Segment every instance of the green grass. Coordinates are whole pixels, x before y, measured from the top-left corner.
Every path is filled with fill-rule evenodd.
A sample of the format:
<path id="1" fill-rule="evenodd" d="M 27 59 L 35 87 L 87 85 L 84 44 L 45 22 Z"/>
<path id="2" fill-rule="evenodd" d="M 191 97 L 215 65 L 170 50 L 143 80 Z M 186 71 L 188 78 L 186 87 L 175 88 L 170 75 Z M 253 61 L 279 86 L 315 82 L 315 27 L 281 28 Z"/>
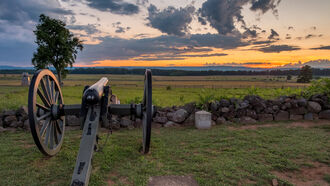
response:
<path id="1" fill-rule="evenodd" d="M 224 126 L 216 126 L 210 130 L 196 130 L 192 128 L 169 128 L 153 129 L 152 134 L 151 152 L 147 155 L 142 155 L 138 152 L 142 139 L 142 133 L 141 129 L 115 131 L 110 137 L 109 143 L 105 146 L 102 152 L 95 153 L 93 164 L 93 173 L 90 181 L 90 185 L 105 185 L 109 179 L 117 185 L 145 185 L 150 176 L 165 175 L 192 175 L 200 185 L 235 185 L 248 182 L 259 185 L 269 185 L 275 176 L 270 172 L 275 171 L 293 171 L 305 166 L 310 162 L 315 161 L 330 165 L 330 136 L 325 127 L 311 128 L 286 128 L 287 123 L 279 127 L 261 128 L 254 130 L 230 130 Z M 0 138 L 0 185 L 69 185 L 78 149 L 81 131 L 67 131 L 62 149 L 59 154 L 51 158 L 45 158 L 35 147 L 30 134 L 25 132 L 19 132 L 13 133 L 9 132 L 1 133 Z M 100 143 L 104 142 L 107 133 L 101 133 L 102 139 Z M 329 180 L 329 175 L 324 175 L 324 180 Z M 287 184 L 283 180 L 279 180 L 283 184 Z"/>
<path id="2" fill-rule="evenodd" d="M 163 106 L 182 105 L 189 102 L 199 102 L 199 94 L 203 94 L 203 92 L 214 95 L 215 98 L 228 97 L 233 97 L 242 98 L 246 95 L 251 93 L 259 95 L 266 99 L 271 98 L 275 98 L 281 95 L 300 94 L 302 89 L 298 88 L 247 88 L 215 88 L 217 89 L 209 88 L 202 89 L 200 88 L 172 88 L 168 90 L 164 87 L 153 87 L 153 104 L 159 106 Z M 28 87 L 12 86 L 0 86 L 0 110 L 11 109 L 15 109 L 23 105 L 27 105 L 28 91 Z M 112 86 L 113 94 L 117 95 L 121 102 L 122 103 L 129 103 L 135 100 L 141 100 L 143 95 L 143 87 L 121 86 Z M 82 92 L 84 88 L 83 86 L 64 86 L 62 89 L 65 104 L 80 104 L 81 102 Z"/>

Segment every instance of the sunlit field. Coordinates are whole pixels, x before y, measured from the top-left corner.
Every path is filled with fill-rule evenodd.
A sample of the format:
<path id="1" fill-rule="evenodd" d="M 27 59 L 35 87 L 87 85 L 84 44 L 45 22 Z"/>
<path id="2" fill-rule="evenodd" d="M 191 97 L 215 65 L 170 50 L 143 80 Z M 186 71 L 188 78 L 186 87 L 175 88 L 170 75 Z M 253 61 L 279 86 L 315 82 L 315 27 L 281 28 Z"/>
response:
<path id="1" fill-rule="evenodd" d="M 189 102 L 198 102 L 199 94 L 212 94 L 215 98 L 232 97 L 242 98 L 248 94 L 257 94 L 264 98 L 275 98 L 281 95 L 299 94 L 308 84 L 301 84 L 295 83 L 295 78 L 289 81 L 283 76 L 153 76 L 153 105 L 162 106 L 182 105 Z M 136 75 L 95 75 L 68 75 L 64 82 L 62 89 L 65 104 L 77 104 L 81 103 L 81 96 L 85 85 L 91 85 L 104 76 L 108 78 L 114 94 L 118 96 L 122 103 L 128 103 L 141 101 L 143 93 L 144 76 Z M 9 109 L 14 109 L 27 104 L 28 87 L 21 87 L 21 74 L 8 75 L 0 74 L 0 110 Z"/>

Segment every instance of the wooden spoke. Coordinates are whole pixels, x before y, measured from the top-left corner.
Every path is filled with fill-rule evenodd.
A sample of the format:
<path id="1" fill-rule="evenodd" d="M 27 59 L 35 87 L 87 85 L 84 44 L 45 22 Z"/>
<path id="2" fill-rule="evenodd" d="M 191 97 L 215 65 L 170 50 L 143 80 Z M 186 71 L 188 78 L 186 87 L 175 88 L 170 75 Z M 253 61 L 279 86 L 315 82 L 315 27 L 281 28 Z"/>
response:
<path id="1" fill-rule="evenodd" d="M 51 108 L 45 107 L 45 106 L 38 103 L 36 103 L 36 106 L 41 109 L 45 111 L 48 111 L 49 113 L 50 109 Z"/>
<path id="2" fill-rule="evenodd" d="M 47 113 L 39 117 L 37 117 L 37 121 L 39 122 L 41 120 L 46 118 L 52 114 L 49 112 L 47 112 Z"/>
<path id="3" fill-rule="evenodd" d="M 51 90 L 52 104 L 53 104 L 57 103 L 55 101 L 55 82 L 53 81 L 51 81 Z"/>
<path id="4" fill-rule="evenodd" d="M 47 99 L 40 90 L 38 87 L 37 92 L 37 93 L 42 101 L 45 105 L 45 106 L 50 107 L 51 106 L 48 100 Z"/>
<path id="5" fill-rule="evenodd" d="M 57 132 L 60 134 L 62 134 L 62 130 L 59 123 L 59 122 L 63 123 L 61 121 L 59 120 L 60 121 L 55 121 L 55 125 L 57 129 Z M 64 124 L 62 124 L 62 125 L 63 125 Z"/>
<path id="6" fill-rule="evenodd" d="M 55 93 L 54 104 L 57 104 L 59 96 L 59 92 L 57 91 L 55 91 Z"/>
<path id="7" fill-rule="evenodd" d="M 49 145 L 50 149 L 53 149 L 54 141 L 54 126 L 53 121 L 51 121 L 50 132 L 50 147 Z"/>
<path id="8" fill-rule="evenodd" d="M 48 127 L 47 127 L 45 140 L 45 144 L 48 148 L 48 144 L 51 130 L 51 126 Z M 49 124 L 51 125 L 51 123 Z"/>
<path id="9" fill-rule="evenodd" d="M 43 78 L 45 78 L 47 93 L 48 91 L 49 99 L 49 100 L 52 105 L 53 99 L 51 88 L 51 84 L 49 78 L 49 76 L 47 75 Z"/>
<path id="10" fill-rule="evenodd" d="M 49 124 L 50 124 L 50 120 L 51 118 L 50 117 L 46 119 L 45 122 L 42 127 L 40 131 L 41 132 L 39 132 L 41 137 L 44 136 L 45 133 L 47 128 L 48 128 Z"/>
<path id="11" fill-rule="evenodd" d="M 45 97 L 49 103 L 51 103 L 51 99 L 48 91 L 48 87 L 46 87 L 46 84 L 44 79 L 43 78 L 40 80 L 40 84 L 43 91 Z"/>
<path id="12" fill-rule="evenodd" d="M 56 121 L 53 121 L 54 133 L 54 141 L 56 146 L 58 143 L 59 143 L 57 129 L 56 125 L 57 125 Z"/>

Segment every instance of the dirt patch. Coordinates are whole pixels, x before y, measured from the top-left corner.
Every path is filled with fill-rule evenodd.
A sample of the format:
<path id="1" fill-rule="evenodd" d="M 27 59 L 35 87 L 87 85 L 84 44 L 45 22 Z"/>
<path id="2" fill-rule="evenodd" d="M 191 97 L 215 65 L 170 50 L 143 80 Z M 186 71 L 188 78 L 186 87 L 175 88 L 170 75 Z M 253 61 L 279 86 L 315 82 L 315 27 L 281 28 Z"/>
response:
<path id="1" fill-rule="evenodd" d="M 196 180 L 193 177 L 189 176 L 156 176 L 154 177 L 150 177 L 148 182 L 147 186 L 198 186 L 198 184 Z"/>
<path id="2" fill-rule="evenodd" d="M 110 186 L 118 185 L 114 182 L 116 181 L 111 180 L 111 178 L 118 178 L 118 180 L 121 184 L 128 185 L 132 185 L 134 184 L 130 183 L 126 177 L 121 176 L 118 174 L 114 172 L 113 172 L 109 175 L 109 179 L 107 181 L 107 185 Z"/>
<path id="3" fill-rule="evenodd" d="M 285 126 L 287 128 L 301 127 L 306 128 L 316 127 L 317 126 L 330 125 L 330 121 L 326 120 L 320 120 L 316 121 L 299 121 L 287 123 Z M 265 124 L 254 125 L 236 126 L 238 127 L 229 126 L 228 129 L 233 130 L 255 130 L 259 128 L 276 127 L 283 126 L 283 124 L 273 123 L 267 123 Z"/>
<path id="4" fill-rule="evenodd" d="M 330 167 L 325 164 L 323 164 L 318 162 L 314 162 L 310 164 L 314 165 L 312 167 L 308 167 L 302 168 L 298 171 L 283 172 L 273 171 L 272 174 L 273 174 L 282 180 L 288 181 L 292 184 L 302 186 L 315 186 L 313 185 L 328 186 L 329 184 L 323 178 L 325 174 L 329 174 L 330 172 Z"/>

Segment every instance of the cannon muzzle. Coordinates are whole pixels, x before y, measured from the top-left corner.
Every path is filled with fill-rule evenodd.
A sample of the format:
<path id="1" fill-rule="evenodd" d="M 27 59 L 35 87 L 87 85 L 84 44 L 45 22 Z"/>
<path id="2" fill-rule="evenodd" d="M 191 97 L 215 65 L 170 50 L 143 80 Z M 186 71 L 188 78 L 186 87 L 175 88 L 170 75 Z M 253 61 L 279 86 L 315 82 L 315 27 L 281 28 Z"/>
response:
<path id="1" fill-rule="evenodd" d="M 83 98 L 87 104 L 95 104 L 99 103 L 102 97 L 104 88 L 108 82 L 108 79 L 105 77 L 103 77 L 97 82 L 91 86 L 87 89 L 85 91 L 83 95 Z"/>

